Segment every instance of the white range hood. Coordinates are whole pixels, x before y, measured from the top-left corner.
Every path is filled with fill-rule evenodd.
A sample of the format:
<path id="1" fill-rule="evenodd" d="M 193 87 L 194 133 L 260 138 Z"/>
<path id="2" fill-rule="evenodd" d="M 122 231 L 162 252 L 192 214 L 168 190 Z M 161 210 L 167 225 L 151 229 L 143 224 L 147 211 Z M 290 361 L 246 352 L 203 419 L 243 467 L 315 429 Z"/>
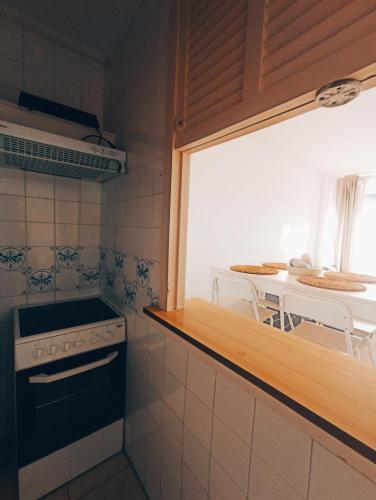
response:
<path id="1" fill-rule="evenodd" d="M 98 182 L 103 182 L 126 173 L 126 152 L 111 148 L 61 136 L 3 121 L 0 121 L 0 166 L 37 172 Z"/>

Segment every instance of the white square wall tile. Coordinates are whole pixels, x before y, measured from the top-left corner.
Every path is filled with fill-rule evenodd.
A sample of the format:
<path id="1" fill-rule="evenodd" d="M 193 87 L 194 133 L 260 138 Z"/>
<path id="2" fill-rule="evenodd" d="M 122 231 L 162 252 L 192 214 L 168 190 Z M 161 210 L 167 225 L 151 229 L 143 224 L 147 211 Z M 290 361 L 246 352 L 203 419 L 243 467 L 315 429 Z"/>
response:
<path id="1" fill-rule="evenodd" d="M 26 91 L 44 98 L 49 99 L 53 99 L 53 82 L 52 67 L 50 72 L 42 72 L 39 68 L 35 68 L 31 66 L 25 65 L 24 68 L 24 86 Z"/>
<path id="2" fill-rule="evenodd" d="M 79 226 L 71 224 L 55 224 L 56 238 L 56 246 L 78 246 L 79 242 Z"/>
<path id="3" fill-rule="evenodd" d="M 165 357 L 165 353 L 166 337 L 164 333 L 158 331 L 153 328 L 150 328 L 148 338 L 148 350 L 151 356 L 153 356 L 163 367 L 164 365 Z"/>
<path id="4" fill-rule="evenodd" d="M 26 224 L 23 222 L 6 222 L 2 221 L 0 224 L 0 246 L 25 246 L 26 242 Z"/>
<path id="5" fill-rule="evenodd" d="M 155 359 L 148 355 L 148 381 L 157 392 L 159 395 L 163 395 L 163 389 L 164 371 L 162 367 Z M 147 355 L 146 351 L 145 352 Z"/>
<path id="6" fill-rule="evenodd" d="M 4 167 L 0 167 L 0 193 L 11 195 L 25 196 L 25 172 L 18 170 L 12 170 Z"/>
<path id="7" fill-rule="evenodd" d="M 27 223 L 27 244 L 31 246 L 54 246 L 54 223 L 32 222 Z"/>
<path id="8" fill-rule="evenodd" d="M 80 201 L 80 181 L 75 179 L 71 179 L 60 177 L 55 177 L 55 197 L 57 200 L 74 201 Z"/>
<path id="9" fill-rule="evenodd" d="M 0 22 L 0 30 L 1 34 L 0 41 L 0 53 L 8 57 L 21 62 L 23 57 L 23 35 L 22 30 L 11 24 Z"/>
<path id="10" fill-rule="evenodd" d="M 185 407 L 184 424 L 195 436 L 205 448 L 206 450 L 210 450 L 212 434 L 212 412 L 191 392 L 187 389 L 186 396 Z"/>
<path id="11" fill-rule="evenodd" d="M 99 183 L 85 181 L 81 181 L 81 202 L 84 203 L 101 203 L 101 186 L 103 186 Z"/>
<path id="12" fill-rule="evenodd" d="M 240 387 L 240 385 L 232 381 L 221 373 L 217 371 L 214 407 L 214 413 L 236 433 L 246 444 L 250 444 L 253 421 L 255 398 Z"/>
<path id="13" fill-rule="evenodd" d="M 0 297 L 6 297 L 19 296 L 24 294 L 26 290 L 26 276 L 22 272 L 18 272 L 0 271 Z"/>
<path id="14" fill-rule="evenodd" d="M 31 172 L 26 172 L 26 195 L 30 197 L 46 198 L 53 199 L 54 197 L 54 177 L 50 175 L 42 174 Z"/>
<path id="15" fill-rule="evenodd" d="M 80 245 L 83 246 L 94 246 L 99 245 L 100 237 L 100 226 L 98 225 L 80 225 Z"/>
<path id="16" fill-rule="evenodd" d="M 228 427 L 215 417 L 213 418 L 213 437 L 211 453 L 216 462 L 220 465 L 231 478 L 243 493 L 247 495 L 249 477 L 250 455 L 250 448 L 233 433 Z"/>
<path id="17" fill-rule="evenodd" d="M 166 337 L 166 344 L 165 365 L 166 369 L 176 377 L 182 384 L 186 383 L 187 352 L 178 342 Z"/>
<path id="18" fill-rule="evenodd" d="M 47 199 L 38 198 L 34 198 L 26 197 L 26 218 L 28 222 L 54 222 L 54 205 L 53 200 Z"/>
<path id="19" fill-rule="evenodd" d="M 292 486 L 303 496 L 307 495 L 310 462 L 310 458 L 312 441 L 310 437 L 281 415 L 259 400 L 256 400 L 256 406 L 252 445 L 255 451 Z"/>
<path id="20" fill-rule="evenodd" d="M 1 75 L 1 81 L 3 84 L 13 88 L 18 88 L 19 90 L 22 86 L 22 71 L 23 67 L 21 63 L 7 57 L 0 55 L 0 62 L 2 70 Z"/>
<path id="21" fill-rule="evenodd" d="M 295 490 L 276 473 L 257 453 L 253 451 L 251 459 L 251 467 L 249 489 L 248 496 L 253 500 L 269 500 L 273 499 L 284 500 L 304 500 L 305 497 L 302 496 Z M 324 496 L 319 499 L 324 500 Z"/>
<path id="22" fill-rule="evenodd" d="M 78 202 L 68 201 L 55 200 L 55 210 L 56 214 L 55 215 L 56 223 L 60 223 L 79 224 L 79 209 L 80 205 Z"/>
<path id="23" fill-rule="evenodd" d="M 167 405 L 163 402 L 162 415 L 162 419 L 163 439 L 167 441 L 180 455 L 182 455 L 183 437 L 183 425 L 181 421 Z"/>
<path id="24" fill-rule="evenodd" d="M 207 493 L 201 486 L 187 466 L 183 462 L 182 471 L 182 500 L 207 500 Z"/>
<path id="25" fill-rule="evenodd" d="M 183 446 L 183 459 L 186 464 L 202 487 L 206 492 L 208 491 L 209 481 L 209 467 L 210 457 L 209 453 L 185 427 L 184 431 Z"/>
<path id="26" fill-rule="evenodd" d="M 99 204 L 85 203 L 80 203 L 80 224 L 99 225 L 101 217 L 101 207 Z"/>
<path id="27" fill-rule="evenodd" d="M 53 247 L 43 246 L 41 247 L 32 247 L 28 249 L 27 256 L 27 265 L 33 269 L 45 269 L 50 268 L 55 265 L 55 253 Z"/>
<path id="28" fill-rule="evenodd" d="M 153 212 L 152 223 L 152 227 L 161 227 L 162 225 L 162 204 L 163 196 L 162 194 L 158 194 L 153 196 Z"/>
<path id="29" fill-rule="evenodd" d="M 246 500 L 246 497 L 223 469 L 211 458 L 210 467 L 209 497 L 209 500 Z M 271 500 L 271 496 L 269 500 Z"/>
<path id="30" fill-rule="evenodd" d="M 171 446 L 165 441 L 162 447 L 162 463 L 161 486 L 161 495 L 164 500 L 176 500 L 181 498 L 181 480 L 182 458 L 180 454 Z"/>
<path id="31" fill-rule="evenodd" d="M 82 104 L 81 99 L 81 87 L 79 84 L 72 82 L 59 78 L 55 78 L 54 83 L 55 95 L 55 99 L 57 102 L 67 106 L 80 109 Z"/>
<path id="32" fill-rule="evenodd" d="M 331 453 L 314 441 L 313 448 L 309 495 L 307 500 L 374 500 L 376 497 L 376 485 L 353 469 L 341 459 Z"/>
<path id="33" fill-rule="evenodd" d="M 11 221 L 25 221 L 25 198 L 20 196 L 8 195 L 4 194 L 0 194 L 0 220 Z"/>
<path id="34" fill-rule="evenodd" d="M 187 377 L 187 386 L 205 405 L 211 409 L 213 408 L 215 383 L 216 371 L 211 366 L 191 352 L 188 354 Z"/>
<path id="35" fill-rule="evenodd" d="M 185 386 L 182 384 L 172 375 L 165 369 L 164 375 L 163 400 L 176 415 L 182 420 L 184 416 L 185 390 Z"/>

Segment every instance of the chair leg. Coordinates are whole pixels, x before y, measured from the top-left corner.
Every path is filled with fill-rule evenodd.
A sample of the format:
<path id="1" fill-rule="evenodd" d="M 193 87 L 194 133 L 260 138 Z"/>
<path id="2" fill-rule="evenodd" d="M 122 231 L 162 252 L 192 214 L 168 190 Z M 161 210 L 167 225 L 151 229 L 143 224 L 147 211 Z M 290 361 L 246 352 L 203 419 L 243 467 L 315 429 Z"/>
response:
<path id="1" fill-rule="evenodd" d="M 373 350 L 373 348 L 372 343 L 370 338 L 365 338 L 368 349 L 370 357 L 371 364 L 374 366 L 376 366 L 376 356 Z"/>
<path id="2" fill-rule="evenodd" d="M 292 331 L 294 327 L 294 325 L 291 314 L 289 313 L 287 313 L 287 315 L 290 327 L 290 331 Z"/>

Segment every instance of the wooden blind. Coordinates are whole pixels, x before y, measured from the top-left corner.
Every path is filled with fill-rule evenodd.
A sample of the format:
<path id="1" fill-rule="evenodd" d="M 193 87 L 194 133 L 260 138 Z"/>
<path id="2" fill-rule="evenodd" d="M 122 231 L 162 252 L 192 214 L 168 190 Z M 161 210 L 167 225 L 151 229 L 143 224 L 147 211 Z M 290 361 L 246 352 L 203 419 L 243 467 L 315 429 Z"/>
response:
<path id="1" fill-rule="evenodd" d="M 316 90 L 332 81 L 350 76 L 365 79 L 376 73 L 376 0 L 181 0 L 183 7 L 181 18 L 181 36 L 179 56 L 180 73 L 177 93 L 176 132 L 176 144 L 178 148 L 189 148 L 196 145 L 205 138 L 215 139 L 223 129 L 233 131 L 240 122 L 244 130 L 249 123 L 255 123 L 262 114 L 262 119 L 272 116 L 295 106 L 313 103 Z"/>
<path id="2" fill-rule="evenodd" d="M 241 102 L 243 83 L 248 0 L 224 0 L 220 2 L 214 1 L 202 1 L 190 2 L 188 14 L 188 26 L 185 87 L 184 98 L 184 126 L 189 127 L 208 119 L 225 110 Z"/>
<path id="3" fill-rule="evenodd" d="M 376 0 L 266 0 L 263 45 L 261 88 L 266 88 L 296 73 L 302 72 L 329 56 L 365 37 L 375 30 L 376 24 Z"/>

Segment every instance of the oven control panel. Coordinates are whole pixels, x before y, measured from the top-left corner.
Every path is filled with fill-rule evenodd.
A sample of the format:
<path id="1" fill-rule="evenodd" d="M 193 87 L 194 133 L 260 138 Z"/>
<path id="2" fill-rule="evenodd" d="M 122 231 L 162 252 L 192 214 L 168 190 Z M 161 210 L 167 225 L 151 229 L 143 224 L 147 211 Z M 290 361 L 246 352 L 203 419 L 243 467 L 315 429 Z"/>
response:
<path id="1" fill-rule="evenodd" d="M 126 337 L 125 326 L 125 321 L 119 320 L 113 323 L 75 331 L 28 342 L 17 344 L 15 351 L 15 362 L 17 371 L 27 368 L 40 365 L 70 356 L 75 355 L 121 342 L 125 341 Z"/>

